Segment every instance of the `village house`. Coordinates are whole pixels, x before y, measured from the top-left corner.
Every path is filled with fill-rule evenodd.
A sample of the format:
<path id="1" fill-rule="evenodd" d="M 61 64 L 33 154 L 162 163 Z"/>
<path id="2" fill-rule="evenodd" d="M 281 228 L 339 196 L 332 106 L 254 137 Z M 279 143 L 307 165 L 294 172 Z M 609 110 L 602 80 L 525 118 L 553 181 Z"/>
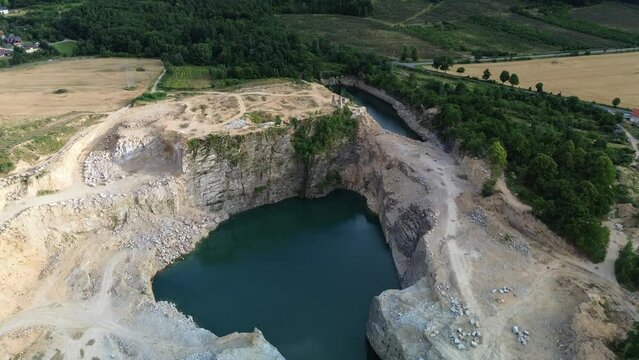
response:
<path id="1" fill-rule="evenodd" d="M 635 109 L 631 112 L 630 118 L 629 120 L 632 125 L 636 125 L 639 124 L 639 108 Z"/>
<path id="2" fill-rule="evenodd" d="M 0 48 L 0 58 L 4 58 L 9 57 L 12 55 L 13 50 L 10 49 Z"/>
<path id="3" fill-rule="evenodd" d="M 8 15 L 9 13 L 9 9 L 6 7 L 4 7 L 0 6 L 0 15 Z"/>
<path id="4" fill-rule="evenodd" d="M 22 41 L 21 37 L 19 36 L 14 35 L 10 35 L 5 38 L 5 42 L 8 44 L 13 45 L 21 45 Z"/>
<path id="5" fill-rule="evenodd" d="M 31 54 L 40 50 L 39 45 L 37 42 L 33 44 L 25 44 L 21 46 L 25 51 L 26 53 Z"/>

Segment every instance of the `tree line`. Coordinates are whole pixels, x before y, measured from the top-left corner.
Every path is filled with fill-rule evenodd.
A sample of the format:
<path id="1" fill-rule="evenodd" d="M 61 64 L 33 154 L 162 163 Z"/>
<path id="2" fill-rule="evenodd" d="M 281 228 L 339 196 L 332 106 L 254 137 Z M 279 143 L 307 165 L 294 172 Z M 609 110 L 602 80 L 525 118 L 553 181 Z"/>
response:
<path id="1" fill-rule="evenodd" d="M 0 24 L 8 31 L 21 35 L 27 40 L 44 40 L 52 42 L 67 38 L 79 40 L 74 55 L 131 56 L 161 58 L 165 63 L 175 65 L 208 65 L 218 67 L 218 76 L 239 79 L 250 79 L 264 77 L 280 77 L 311 78 L 317 76 L 325 63 L 330 62 L 340 48 L 321 40 L 303 41 L 298 34 L 286 28 L 273 13 L 280 11 L 319 11 L 364 14 L 370 6 L 370 1 L 359 0 L 334 2 L 330 1 L 276 0 L 271 2 L 259 0 L 143 0 L 139 1 L 117 0 L 91 0 L 78 5 L 60 7 L 58 2 L 39 1 L 37 6 L 22 16 L 0 19 Z M 65 5 L 68 1 L 64 0 L 59 3 Z"/>
<path id="2" fill-rule="evenodd" d="M 615 164 L 628 164 L 632 159 L 625 152 L 607 144 L 611 142 L 623 143 L 621 136 L 614 133 L 615 126 L 622 119 L 584 102 L 575 97 L 564 97 L 547 94 L 543 92 L 529 93 L 510 88 L 476 84 L 469 88 L 463 81 L 456 84 L 415 76 L 403 76 L 392 70 L 392 65 L 382 62 L 369 61 L 350 64 L 349 70 L 363 78 L 370 84 L 385 90 L 418 109 L 436 107 L 441 109 L 439 116 L 432 121 L 432 126 L 444 140 L 456 142 L 463 151 L 482 157 L 488 156 L 491 145 L 493 154 L 502 154 L 496 143 L 504 150 L 507 163 L 505 167 L 508 181 L 521 198 L 533 207 L 534 214 L 567 240 L 594 262 L 601 262 L 605 257 L 609 236 L 608 230 L 600 222 L 617 197 Z"/>

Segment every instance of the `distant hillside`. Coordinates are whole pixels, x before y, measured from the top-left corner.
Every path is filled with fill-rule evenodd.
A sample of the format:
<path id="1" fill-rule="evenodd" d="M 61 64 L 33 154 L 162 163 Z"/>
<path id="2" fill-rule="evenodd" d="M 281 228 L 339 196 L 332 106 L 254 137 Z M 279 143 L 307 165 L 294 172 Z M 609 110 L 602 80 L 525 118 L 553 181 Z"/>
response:
<path id="1" fill-rule="evenodd" d="M 437 55 L 447 54 L 458 56 L 524 54 L 592 49 L 633 47 L 639 45 L 639 5 L 618 1 L 572 0 L 556 1 L 484 0 L 475 1 L 457 0 L 372 0 L 373 9 L 367 17 L 359 18 L 331 15 L 283 15 L 284 23 L 290 28 L 312 37 L 326 36 L 335 41 L 378 52 L 387 56 L 398 57 L 404 46 L 416 47 L 420 58 L 431 58 Z"/>

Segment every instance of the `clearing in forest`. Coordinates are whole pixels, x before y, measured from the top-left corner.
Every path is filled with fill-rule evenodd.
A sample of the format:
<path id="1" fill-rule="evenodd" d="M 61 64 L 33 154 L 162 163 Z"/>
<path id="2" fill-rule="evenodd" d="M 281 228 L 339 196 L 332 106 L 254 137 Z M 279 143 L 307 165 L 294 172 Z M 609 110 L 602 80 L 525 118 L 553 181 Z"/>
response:
<path id="1" fill-rule="evenodd" d="M 621 99 L 621 106 L 628 108 L 639 107 L 639 87 L 637 83 L 639 76 L 639 52 L 630 53 L 557 58 L 510 62 L 457 65 L 465 68 L 465 75 L 481 78 L 484 70 L 488 68 L 492 74 L 491 78 L 499 82 L 500 73 L 504 70 L 517 74 L 520 80 L 520 87 L 535 89 L 535 85 L 540 82 L 544 84 L 544 92 L 561 93 L 566 96 L 577 96 L 583 100 L 609 105 L 616 96 Z M 456 67 L 450 71 L 456 75 Z"/>
<path id="2" fill-rule="evenodd" d="M 162 70 L 163 66 L 160 60 L 120 58 L 98 58 L 94 59 L 67 60 L 25 65 L 0 72 L 0 97 L 2 103 L 0 119 L 33 118 L 60 115 L 75 111 L 103 112 L 113 110 L 124 105 L 147 90 Z"/>

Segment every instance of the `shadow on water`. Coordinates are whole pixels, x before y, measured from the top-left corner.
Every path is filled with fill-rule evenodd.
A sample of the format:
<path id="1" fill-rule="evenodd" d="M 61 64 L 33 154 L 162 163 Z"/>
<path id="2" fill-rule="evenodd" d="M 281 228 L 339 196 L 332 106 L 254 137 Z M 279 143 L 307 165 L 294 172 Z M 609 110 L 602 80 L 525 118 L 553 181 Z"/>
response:
<path id="1" fill-rule="evenodd" d="M 236 331 L 246 332 L 258 327 L 288 360 L 379 360 L 365 339 L 365 329 L 372 298 L 387 289 L 400 287 L 392 259 L 376 216 L 367 209 L 365 199 L 357 194 L 349 191 L 336 191 L 323 198 L 317 199 L 292 199 L 250 210 L 232 217 L 214 231 L 188 256 L 158 273 L 153 283 L 153 289 L 157 300 L 173 301 L 181 311 L 192 316 L 198 324 L 218 335 L 224 335 Z"/>
<path id="2" fill-rule="evenodd" d="M 409 127 L 390 104 L 370 94 L 355 87 L 337 86 L 331 89 L 337 93 L 350 98 L 357 104 L 366 107 L 367 111 L 376 122 L 384 129 L 405 137 L 416 140 L 422 139 Z"/>

